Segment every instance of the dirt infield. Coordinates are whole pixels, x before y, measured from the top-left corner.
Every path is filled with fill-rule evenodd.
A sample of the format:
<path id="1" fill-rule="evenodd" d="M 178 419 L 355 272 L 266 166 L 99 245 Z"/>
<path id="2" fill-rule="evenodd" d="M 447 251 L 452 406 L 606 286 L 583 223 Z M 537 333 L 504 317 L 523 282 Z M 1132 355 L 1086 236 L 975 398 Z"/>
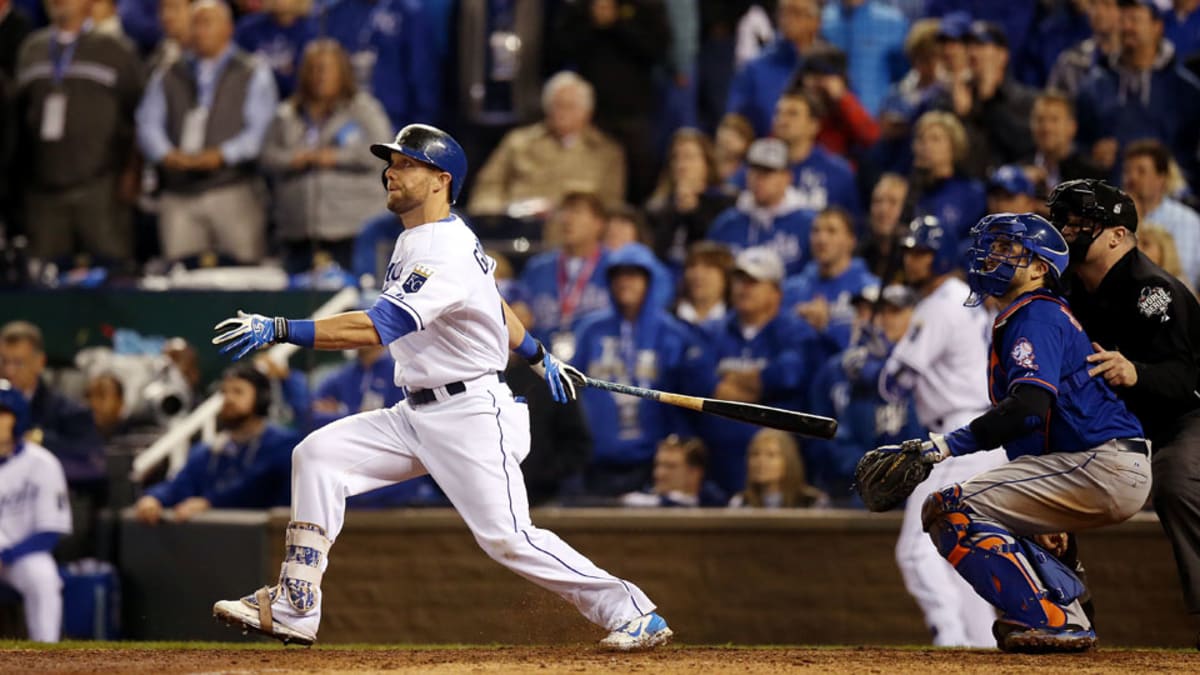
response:
<path id="1" fill-rule="evenodd" d="M 1101 650 L 1081 655 L 1017 656 L 988 651 L 875 648 L 738 648 L 673 646 L 663 650 L 641 654 L 615 655 L 589 647 L 432 648 L 325 648 L 199 649 L 123 648 L 116 644 L 113 648 L 14 648 L 0 649 L 0 672 L 108 673 L 289 673 L 293 672 L 482 673 L 576 672 L 581 673 L 698 673 L 708 672 L 779 673 L 799 671 L 873 673 L 921 672 L 986 673 L 1032 668 L 1080 675 L 1088 673 L 1195 672 L 1200 666 L 1200 656 L 1193 652 L 1138 650 Z"/>

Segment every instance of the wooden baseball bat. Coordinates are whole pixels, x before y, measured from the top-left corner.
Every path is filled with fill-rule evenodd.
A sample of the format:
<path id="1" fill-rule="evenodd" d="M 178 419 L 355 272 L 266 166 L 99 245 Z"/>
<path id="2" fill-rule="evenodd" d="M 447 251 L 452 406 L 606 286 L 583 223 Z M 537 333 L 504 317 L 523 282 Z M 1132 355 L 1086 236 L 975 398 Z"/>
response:
<path id="1" fill-rule="evenodd" d="M 585 385 L 594 388 L 651 400 L 761 426 L 787 431 L 807 437 L 827 440 L 833 438 L 837 430 L 837 421 L 831 418 L 761 405 L 678 394 L 600 380 L 585 376 Z"/>

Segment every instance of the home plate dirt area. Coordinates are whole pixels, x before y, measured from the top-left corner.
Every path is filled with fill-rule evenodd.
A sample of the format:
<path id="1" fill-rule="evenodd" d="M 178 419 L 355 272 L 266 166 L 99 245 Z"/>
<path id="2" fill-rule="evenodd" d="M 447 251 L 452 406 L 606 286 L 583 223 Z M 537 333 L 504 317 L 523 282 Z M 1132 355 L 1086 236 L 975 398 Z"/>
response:
<path id="1" fill-rule="evenodd" d="M 964 673 L 1012 672 L 1034 668 L 1080 675 L 1087 673 L 1195 672 L 1200 669 L 1200 656 L 1194 651 L 1100 649 L 1086 654 L 1029 656 L 1000 654 L 996 651 L 882 647 L 711 647 L 676 645 L 648 653 L 614 654 L 589 646 L 513 647 L 368 646 L 292 647 L 245 645 L 225 646 L 178 643 L 73 643 L 56 647 L 9 642 L 0 648 L 0 671 L 8 673 L 43 672 L 66 673 L 296 673 L 332 672 L 375 673 L 528 673 L 532 672 L 621 673 L 789 673 L 801 671 L 863 673 L 931 672 Z"/>

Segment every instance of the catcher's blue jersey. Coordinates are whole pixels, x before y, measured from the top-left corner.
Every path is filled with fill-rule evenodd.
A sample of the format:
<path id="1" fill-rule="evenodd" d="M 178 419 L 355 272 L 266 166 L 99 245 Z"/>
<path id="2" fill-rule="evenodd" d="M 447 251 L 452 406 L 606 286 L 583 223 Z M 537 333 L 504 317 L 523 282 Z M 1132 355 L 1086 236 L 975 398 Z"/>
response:
<path id="1" fill-rule="evenodd" d="M 1100 376 L 1090 377 L 1086 357 L 1093 352 L 1091 342 L 1064 300 L 1043 289 L 1020 296 L 995 319 L 989 362 L 989 396 L 994 404 L 1006 397 L 1016 384 L 1030 384 L 1045 389 L 1056 397 L 1044 427 L 1004 445 L 1010 457 L 1031 454 L 1084 451 L 1116 438 L 1142 438 L 1142 426 Z"/>

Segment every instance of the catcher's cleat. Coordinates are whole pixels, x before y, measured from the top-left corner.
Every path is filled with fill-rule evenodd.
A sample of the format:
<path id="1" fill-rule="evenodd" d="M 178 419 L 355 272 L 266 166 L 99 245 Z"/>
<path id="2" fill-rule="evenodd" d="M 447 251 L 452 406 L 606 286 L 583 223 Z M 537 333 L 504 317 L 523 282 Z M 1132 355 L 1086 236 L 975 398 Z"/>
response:
<path id="1" fill-rule="evenodd" d="M 669 643 L 673 635 L 673 631 L 668 626 L 665 620 L 655 612 L 651 612 L 630 621 L 609 633 L 600 643 L 601 648 L 618 651 L 631 651 L 651 649 Z"/>
<path id="2" fill-rule="evenodd" d="M 1033 628 L 1014 622 L 1000 619 L 993 624 L 993 632 L 1000 650 L 1007 653 L 1027 653 L 1031 654 L 1052 653 L 1071 653 L 1088 651 L 1096 646 L 1097 638 L 1094 630 L 1073 626 L 1061 629 Z"/>
<path id="3" fill-rule="evenodd" d="M 274 605 L 284 605 L 286 601 L 279 597 L 279 586 L 261 588 L 253 594 L 244 597 L 239 600 L 228 600 L 218 601 L 213 608 L 213 617 L 244 632 L 252 631 L 277 639 L 286 644 L 312 645 L 315 641 L 315 635 L 302 630 L 286 618 L 282 620 L 276 614 Z"/>

